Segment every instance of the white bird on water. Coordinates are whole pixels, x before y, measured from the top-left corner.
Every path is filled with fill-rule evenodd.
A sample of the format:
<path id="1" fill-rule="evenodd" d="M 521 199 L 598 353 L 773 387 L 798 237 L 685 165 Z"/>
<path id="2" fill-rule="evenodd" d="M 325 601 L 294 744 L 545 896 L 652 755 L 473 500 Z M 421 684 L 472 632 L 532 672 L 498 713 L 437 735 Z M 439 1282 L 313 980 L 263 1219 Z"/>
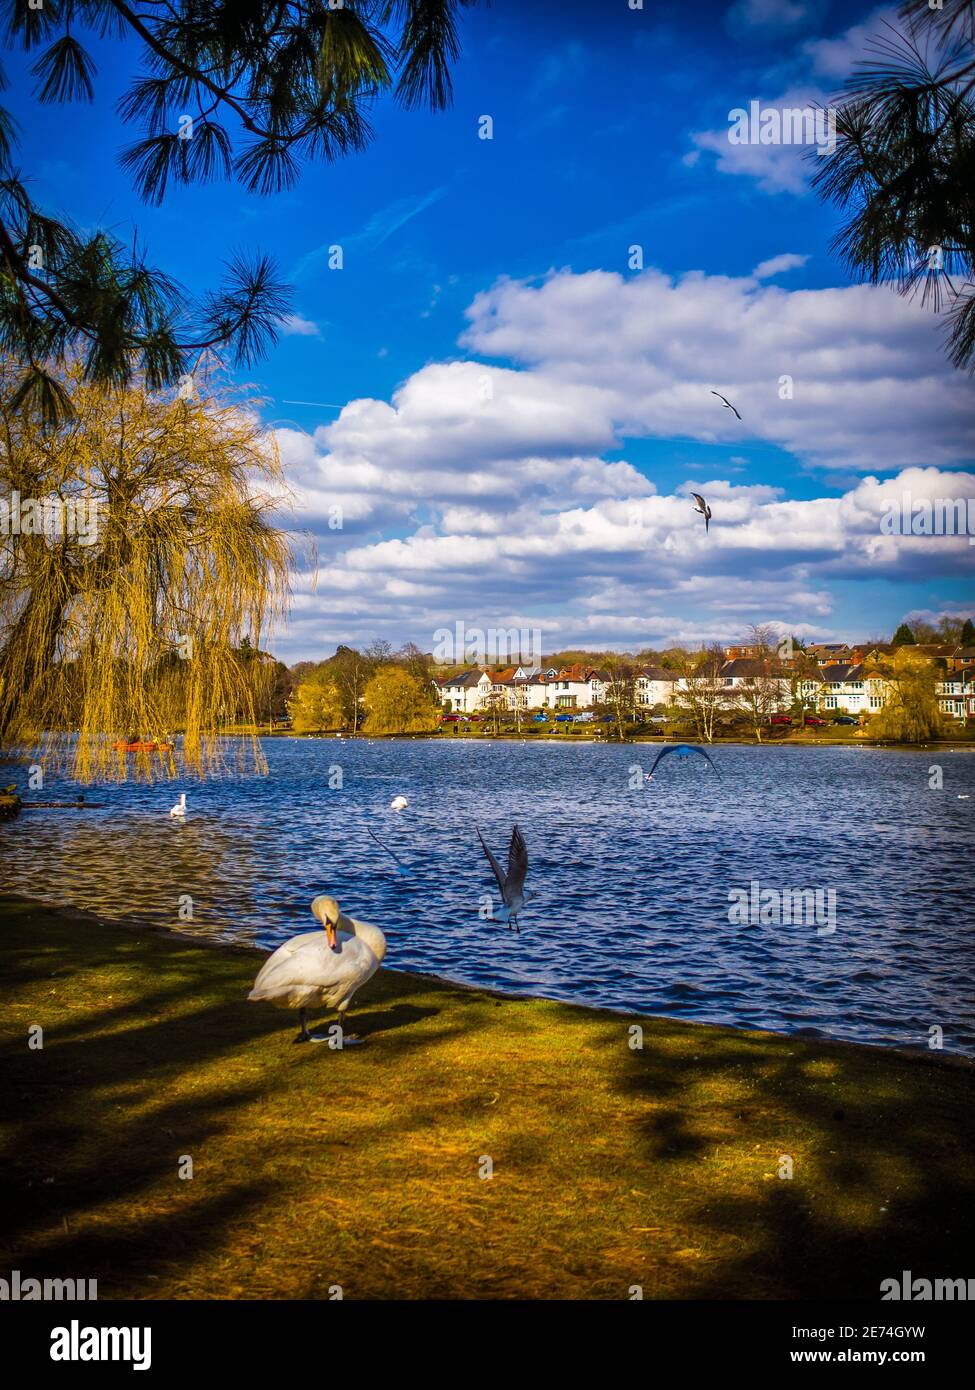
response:
<path id="1" fill-rule="evenodd" d="M 185 819 L 186 815 L 186 793 L 180 793 L 178 802 L 170 809 L 169 814 L 170 818 L 179 819 Z"/>
<path id="2" fill-rule="evenodd" d="M 309 1033 L 307 1026 L 307 1010 L 315 1006 L 337 1010 L 342 1028 L 342 1045 L 361 1041 L 356 1035 L 345 1033 L 345 1019 L 354 994 L 377 971 L 386 951 L 386 940 L 380 928 L 344 915 L 334 898 L 320 894 L 311 903 L 311 912 L 323 925 L 325 931 L 310 931 L 291 938 L 276 950 L 263 965 L 248 996 L 248 1001 L 267 1001 L 284 1008 L 298 1008 L 300 1023 L 298 1042 L 328 1041 L 327 1037 Z"/>
<path id="3" fill-rule="evenodd" d="M 399 794 L 392 799 L 390 803 L 390 809 L 397 811 L 401 811 L 407 808 L 409 803 L 405 796 Z"/>

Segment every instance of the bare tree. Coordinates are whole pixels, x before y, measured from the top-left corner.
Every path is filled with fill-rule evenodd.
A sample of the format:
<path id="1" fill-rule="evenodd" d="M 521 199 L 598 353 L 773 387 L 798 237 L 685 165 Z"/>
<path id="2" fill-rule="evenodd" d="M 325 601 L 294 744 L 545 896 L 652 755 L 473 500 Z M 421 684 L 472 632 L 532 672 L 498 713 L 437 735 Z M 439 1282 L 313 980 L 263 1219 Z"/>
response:
<path id="1" fill-rule="evenodd" d="M 728 696 L 728 707 L 745 715 L 757 740 L 761 743 L 763 730 L 782 702 L 784 681 L 776 657 L 778 648 L 776 633 L 769 627 L 753 625 L 750 629 L 750 644 L 754 652 L 750 662 L 751 671 L 742 676 L 742 684 L 733 688 Z"/>
<path id="2" fill-rule="evenodd" d="M 606 703 L 612 715 L 618 738 L 622 742 L 625 736 L 625 723 L 635 714 L 636 680 L 636 669 L 631 661 L 623 657 L 609 656 L 606 662 Z"/>
<path id="3" fill-rule="evenodd" d="M 501 718 L 507 707 L 507 698 L 504 690 L 491 690 L 484 698 L 482 706 L 490 716 L 494 734 L 499 735 Z"/>
<path id="4" fill-rule="evenodd" d="M 722 648 L 716 644 L 696 654 L 684 654 L 683 661 L 676 657 L 675 666 L 681 676 L 675 688 L 675 703 L 679 709 L 690 715 L 698 737 L 708 743 L 713 742 L 715 719 L 723 703 L 724 689 L 720 674 L 725 659 Z"/>

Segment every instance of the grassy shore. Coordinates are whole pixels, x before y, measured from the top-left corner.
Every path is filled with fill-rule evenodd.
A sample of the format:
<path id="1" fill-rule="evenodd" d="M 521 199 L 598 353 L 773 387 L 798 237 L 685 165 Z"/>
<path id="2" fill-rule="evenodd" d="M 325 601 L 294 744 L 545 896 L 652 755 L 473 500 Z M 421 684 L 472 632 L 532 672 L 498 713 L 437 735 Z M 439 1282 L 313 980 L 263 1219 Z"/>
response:
<path id="1" fill-rule="evenodd" d="M 850 746 L 903 749 L 947 747 L 952 748 L 975 747 L 975 728 L 958 728 L 923 743 L 897 743 L 873 737 L 854 729 L 842 726 L 834 730 L 829 728 L 789 731 L 769 730 L 760 741 L 754 734 L 742 729 L 716 734 L 710 746 L 744 744 L 765 747 L 788 747 L 792 748 Z M 529 725 L 519 731 L 514 727 L 504 727 L 496 734 L 490 726 L 476 724 L 470 727 L 451 725 L 429 733 L 376 735 L 342 733 L 343 738 L 364 741 L 434 740 L 483 741 L 501 740 L 530 742 L 556 739 L 571 742 L 619 743 L 616 737 L 597 732 L 589 725 L 567 725 L 552 729 Z M 658 744 L 669 742 L 701 743 L 699 737 L 693 730 L 642 730 L 628 732 L 624 742 Z M 250 729 L 227 731 L 238 735 L 276 738 L 337 738 L 337 732 L 295 734 L 293 730 Z"/>
<path id="2" fill-rule="evenodd" d="M 353 1022 L 367 1045 L 337 1053 L 324 1045 L 294 1046 L 291 1016 L 243 1001 L 262 956 L 249 948 L 217 949 L 142 928 L 104 925 L 87 916 L 0 899 L 3 1185 L 0 1272 L 98 1279 L 100 1297 L 324 1297 L 338 1284 L 346 1297 L 540 1297 L 625 1299 L 637 1283 L 648 1297 L 878 1297 L 879 1281 L 907 1269 L 928 1277 L 967 1276 L 975 1231 L 975 1067 L 941 1058 L 645 1018 L 643 1050 L 630 1050 L 629 1017 L 542 1001 L 503 998 L 385 969 L 361 993 Z M 43 1026 L 44 1050 L 28 1048 L 28 1029 Z M 792 1180 L 779 1177 L 781 1154 L 794 1161 Z M 193 1160 L 192 1180 L 178 1177 L 185 1155 Z M 493 1178 L 481 1179 L 484 1155 L 493 1159 Z"/>

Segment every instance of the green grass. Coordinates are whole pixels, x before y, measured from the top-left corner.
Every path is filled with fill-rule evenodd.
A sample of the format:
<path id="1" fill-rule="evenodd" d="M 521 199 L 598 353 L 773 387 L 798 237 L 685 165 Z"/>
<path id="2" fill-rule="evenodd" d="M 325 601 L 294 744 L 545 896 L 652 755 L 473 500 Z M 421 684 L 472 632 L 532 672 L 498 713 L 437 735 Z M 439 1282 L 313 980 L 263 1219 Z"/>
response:
<path id="1" fill-rule="evenodd" d="M 139 928 L 110 927 L 87 917 L 5 899 L 0 904 L 4 982 L 0 1015 L 4 1077 L 0 1095 L 4 1172 L 1 1272 L 98 1279 L 100 1297 L 323 1297 L 337 1283 L 348 1297 L 626 1298 L 635 1283 L 650 1297 L 877 1297 L 879 1280 L 907 1269 L 928 1277 L 966 1276 L 975 1233 L 975 1067 L 931 1057 L 646 1018 L 643 1051 L 629 1049 L 627 1017 L 543 1001 L 506 999 L 384 969 L 362 991 L 352 1020 L 367 1045 L 338 1053 L 323 1045 L 293 1046 L 293 1017 L 244 999 L 261 957 L 250 949 L 216 949 Z M 44 1050 L 28 1049 L 28 1028 L 44 1027 Z M 782 1154 L 794 1159 L 792 1181 L 777 1176 Z M 177 1176 L 182 1154 L 193 1159 L 192 1180 Z M 478 1177 L 483 1155 L 493 1158 L 494 1177 Z"/>

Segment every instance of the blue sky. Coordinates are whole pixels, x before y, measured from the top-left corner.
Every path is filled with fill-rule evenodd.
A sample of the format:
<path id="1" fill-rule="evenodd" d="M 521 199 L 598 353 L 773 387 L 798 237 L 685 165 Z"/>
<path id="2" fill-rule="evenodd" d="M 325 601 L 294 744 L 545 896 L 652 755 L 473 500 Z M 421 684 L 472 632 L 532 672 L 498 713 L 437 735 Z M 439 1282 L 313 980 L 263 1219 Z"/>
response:
<path id="1" fill-rule="evenodd" d="M 298 574 L 293 622 L 273 645 L 287 659 L 323 656 L 339 641 L 414 640 L 428 650 L 440 625 L 542 625 L 544 645 L 634 646 L 735 636 L 765 620 L 813 636 L 878 636 L 908 612 L 963 611 L 970 600 L 974 549 L 956 539 L 881 541 L 876 519 L 894 493 L 973 495 L 974 386 L 945 365 L 930 317 L 883 289 L 854 289 L 829 247 L 837 216 L 807 189 L 806 163 L 794 149 L 729 146 L 728 111 L 753 101 L 827 99 L 888 10 L 834 0 L 759 0 L 698 4 L 500 0 L 464 15 L 453 108 L 433 116 L 379 103 L 373 115 L 376 137 L 367 152 L 331 166 L 307 165 L 292 192 L 261 199 L 227 183 L 172 191 L 158 210 L 140 205 L 116 159 L 135 132 L 119 126 L 113 106 L 136 66 L 134 46 L 91 42 L 99 67 L 97 103 L 47 109 L 34 103 L 22 56 L 9 61 L 23 164 L 39 198 L 81 224 L 141 235 L 156 262 L 195 292 L 216 282 L 221 262 L 239 249 L 270 251 L 293 286 L 296 322 L 253 371 L 299 502 L 292 524 L 317 535 L 319 571 Z M 685 495 L 693 487 L 707 493 L 715 516 L 706 539 Z M 743 411 L 740 425 L 709 392 L 722 389 Z M 794 377 L 794 401 L 779 401 L 781 374 Z M 322 521 L 336 501 L 344 513 L 340 532 Z M 342 246 L 344 268 L 328 270 L 327 247 Z M 493 117 L 494 139 L 478 139 L 480 116 Z M 643 248 L 643 274 L 627 265 L 632 245 Z"/>

